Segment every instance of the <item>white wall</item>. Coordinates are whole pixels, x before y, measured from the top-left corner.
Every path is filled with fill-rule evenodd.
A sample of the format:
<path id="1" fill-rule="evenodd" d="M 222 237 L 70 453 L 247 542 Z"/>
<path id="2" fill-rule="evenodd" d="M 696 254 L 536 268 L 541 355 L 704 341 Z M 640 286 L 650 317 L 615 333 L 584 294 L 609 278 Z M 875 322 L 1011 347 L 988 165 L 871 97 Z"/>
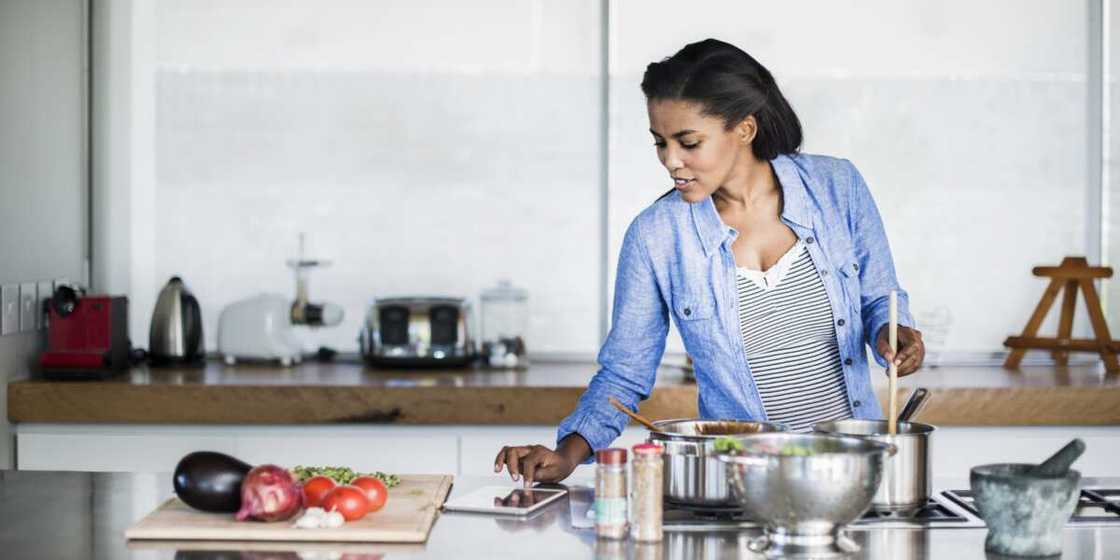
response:
<path id="1" fill-rule="evenodd" d="M 692 2 L 686 11 L 669 1 L 635 2 L 612 1 L 612 121 L 610 199 L 611 271 L 629 219 L 671 186 L 654 153 L 639 83 L 646 64 L 672 54 L 685 44 L 712 36 L 738 45 L 770 69 L 801 120 L 805 135 L 804 151 L 851 159 L 865 176 L 882 212 L 901 282 L 910 293 L 913 313 L 925 323 L 927 343 L 963 352 L 999 349 L 1005 336 L 1022 330 L 1046 284 L 1030 275 L 1030 267 L 1084 252 L 1086 235 L 1086 112 L 1087 14 L 1084 2 L 1046 1 L 930 2 L 901 1 Z"/>
<path id="2" fill-rule="evenodd" d="M 1105 82 L 1108 86 L 1103 101 L 1104 120 L 1107 126 L 1102 149 L 1105 161 L 1104 204 L 1107 214 L 1103 224 L 1105 231 L 1103 238 L 1103 251 L 1106 265 L 1113 266 L 1120 262 L 1120 137 L 1111 131 L 1120 130 L 1120 94 L 1114 89 L 1120 72 L 1120 8 L 1114 0 L 1107 0 L 1104 4 L 1104 15 L 1109 33 L 1103 71 Z M 1114 280 L 1105 282 L 1103 295 L 1106 305 L 1106 314 L 1112 327 L 1113 338 L 1120 327 L 1116 320 L 1120 317 L 1120 292 Z"/>
<path id="3" fill-rule="evenodd" d="M 85 2 L 81 0 L 8 0 L 0 3 L 0 283 L 7 284 L 64 279 L 83 280 L 86 226 L 85 133 Z M 8 420 L 8 381 L 26 377 L 45 343 L 44 330 L 33 330 L 0 337 L 0 470 L 16 464 Z"/>
<path id="4" fill-rule="evenodd" d="M 0 3 L 0 284 L 15 284 L 59 279 L 82 280 L 87 221 L 85 210 L 85 96 L 83 91 L 86 30 L 84 0 L 7 0 Z M 14 466 L 13 440 L 7 420 L 7 381 L 27 376 L 45 341 L 42 330 L 0 336 L 0 470 Z"/>
<path id="5" fill-rule="evenodd" d="M 294 293 L 292 274 L 283 263 L 296 254 L 298 232 L 308 232 L 308 255 L 334 260 L 333 266 L 311 275 L 311 298 L 342 304 L 347 315 L 343 325 L 316 333 L 313 341 L 353 351 L 365 306 L 373 296 L 432 293 L 473 296 L 505 277 L 531 290 L 530 338 L 536 351 L 586 350 L 598 344 L 599 255 L 598 6 L 595 2 L 527 2 L 490 0 L 465 4 L 443 2 L 227 3 L 195 2 L 161 3 L 120 23 L 135 42 L 117 57 L 130 62 L 131 125 L 121 136 L 134 162 L 153 162 L 114 196 L 131 220 L 105 220 L 106 229 L 132 229 L 128 235 L 105 234 L 132 242 L 110 257 L 110 268 L 132 270 L 114 286 L 132 295 L 133 339 L 144 345 L 155 292 L 172 275 L 181 274 L 202 304 L 208 347 L 214 348 L 217 317 L 224 304 L 264 291 Z M 128 58 L 128 52 L 152 52 L 151 59 Z"/>
<path id="6" fill-rule="evenodd" d="M 134 175 L 116 187 L 112 212 L 129 219 L 109 220 L 109 269 L 130 271 L 113 284 L 131 295 L 133 339 L 144 345 L 155 293 L 171 274 L 181 274 L 202 302 L 209 349 L 222 305 L 262 290 L 292 294 L 292 278 L 282 262 L 294 255 L 298 231 L 308 231 L 311 254 L 336 263 L 312 274 L 312 297 L 342 304 L 348 316 L 342 326 L 315 334 L 310 341 L 352 351 L 364 306 L 375 295 L 438 292 L 472 296 L 504 276 L 531 290 L 531 349 L 594 353 L 599 343 L 600 206 L 598 114 L 600 6 L 595 0 L 362 3 L 183 2 L 150 4 L 119 1 L 137 12 L 126 21 L 133 45 L 114 56 L 133 65 L 113 81 L 128 80 L 130 127 L 120 135 Z M 931 347 L 965 352 L 997 350 L 1006 335 L 1021 330 L 1045 285 L 1029 269 L 1087 249 L 1087 4 L 1055 0 L 971 2 L 695 2 L 684 11 L 676 3 L 609 0 L 610 12 L 610 152 L 607 229 L 611 283 L 622 232 L 634 216 L 668 187 L 652 150 L 639 82 L 646 64 L 671 54 L 686 43 L 713 35 L 741 46 L 771 68 L 803 121 L 806 151 L 850 158 L 866 176 L 884 216 L 900 274 Z"/>

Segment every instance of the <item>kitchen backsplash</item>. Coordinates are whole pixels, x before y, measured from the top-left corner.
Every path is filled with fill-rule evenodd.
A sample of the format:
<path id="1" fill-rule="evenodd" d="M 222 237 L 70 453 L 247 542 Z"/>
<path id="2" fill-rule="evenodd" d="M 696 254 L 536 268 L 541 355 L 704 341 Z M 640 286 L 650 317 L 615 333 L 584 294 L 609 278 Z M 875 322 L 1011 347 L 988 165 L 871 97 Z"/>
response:
<path id="1" fill-rule="evenodd" d="M 347 314 L 343 324 L 315 334 L 325 345 L 353 349 L 364 307 L 374 295 L 446 294 L 472 297 L 504 277 L 531 290 L 530 338 L 535 350 L 564 351 L 597 345 L 600 199 L 596 104 L 598 80 L 574 78 L 528 79 L 517 76 L 418 76 L 337 72 L 275 73 L 162 72 L 159 77 L 157 275 L 182 274 L 203 303 L 208 339 L 212 342 L 220 306 L 264 290 L 294 295 L 293 277 L 283 262 L 296 254 L 298 232 L 308 232 L 307 257 L 332 259 L 334 265 L 311 272 L 310 297 L 342 304 Z"/>
<path id="2" fill-rule="evenodd" d="M 154 294 L 172 273 L 182 275 L 202 304 L 209 349 L 222 305 L 264 291 L 293 295 L 293 279 L 283 262 L 296 254 L 298 232 L 308 233 L 308 256 L 332 259 L 334 266 L 311 273 L 311 298 L 341 304 L 348 315 L 342 325 L 315 333 L 312 342 L 352 351 L 365 306 L 376 294 L 437 293 L 473 296 L 504 277 L 530 290 L 530 351 L 594 353 L 599 345 L 602 291 L 610 291 L 621 235 L 633 217 L 670 186 L 654 152 L 638 83 L 644 66 L 697 39 L 713 35 L 741 46 L 771 68 L 805 125 L 805 151 L 849 158 L 860 168 L 880 204 L 900 275 L 918 315 L 951 318 L 938 326 L 944 348 L 990 351 L 1024 323 L 1043 288 L 1029 268 L 1087 250 L 1086 7 L 1057 1 L 1039 2 L 1024 12 L 1013 2 L 919 2 L 697 3 L 684 12 L 669 2 L 610 1 L 609 43 L 601 49 L 601 3 L 487 1 L 469 4 L 340 2 L 333 11 L 306 4 L 177 2 L 157 4 L 145 13 L 157 32 L 146 37 L 155 54 L 132 65 L 133 78 L 151 83 L 152 116 L 135 116 L 133 126 L 155 140 L 155 176 L 132 183 L 132 245 L 129 249 L 134 341 L 145 340 Z M 601 62 L 605 54 L 611 65 L 607 193 L 601 183 Z M 604 283 L 600 242 L 608 238 Z M 798 16 L 807 8 L 823 16 L 809 20 Z M 437 8 L 448 17 L 427 18 Z"/>

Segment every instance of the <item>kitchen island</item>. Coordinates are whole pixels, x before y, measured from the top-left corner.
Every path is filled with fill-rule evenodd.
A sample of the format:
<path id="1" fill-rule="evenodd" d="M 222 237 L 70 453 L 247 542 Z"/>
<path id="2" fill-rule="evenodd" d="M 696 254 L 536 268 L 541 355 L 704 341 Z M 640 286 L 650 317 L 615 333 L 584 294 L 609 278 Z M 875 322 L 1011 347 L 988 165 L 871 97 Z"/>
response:
<path id="1" fill-rule="evenodd" d="M 572 511 L 579 526 L 580 504 L 564 499 L 525 519 L 445 512 L 437 518 L 426 543 L 414 545 L 287 543 L 125 541 L 123 531 L 171 495 L 171 478 L 167 473 L 145 474 L 0 471 L 0 519 L 0 548 L 4 558 L 101 559 L 216 559 L 259 558 L 282 559 L 343 558 L 367 560 L 397 558 L 613 558 L 674 559 L 761 558 L 747 548 L 749 541 L 761 534 L 760 529 L 714 529 L 701 527 L 666 530 L 662 543 L 639 545 L 629 542 L 597 541 L 592 530 L 573 527 Z M 850 530 L 848 534 L 863 549 L 852 558 L 900 559 L 949 558 L 956 560 L 984 559 L 985 528 L 910 528 L 882 527 Z M 1067 526 L 1063 558 L 1112 558 L 1120 556 L 1120 526 Z M 468 477 L 456 480 L 451 497 L 496 481 L 492 477 Z M 1085 485 L 1120 486 L 1120 479 L 1087 480 Z"/>
<path id="2" fill-rule="evenodd" d="M 143 365 L 103 381 L 18 380 L 8 384 L 8 419 L 15 425 L 17 469 L 151 472 L 168 471 L 183 454 L 200 449 L 220 450 L 249 462 L 308 463 L 316 460 L 373 470 L 485 475 L 501 445 L 535 443 L 553 445 L 556 424 L 570 412 L 597 367 L 591 362 L 536 362 L 528 369 L 515 371 L 475 369 L 397 370 L 373 369 L 353 359 L 283 368 L 275 365 L 226 365 L 213 360 L 200 368 L 150 368 Z M 1065 367 L 1027 367 L 1015 372 L 995 367 L 930 368 L 900 381 L 901 397 L 917 385 L 929 388 L 932 397 L 918 419 L 936 425 L 932 468 L 935 476 L 966 476 L 968 466 L 983 462 L 1040 459 L 1076 435 L 1088 442 L 1083 471 L 1091 475 L 1115 475 L 1110 450 L 1120 445 L 1120 376 L 1107 376 L 1098 365 Z M 697 387 L 679 366 L 663 365 L 650 398 L 640 404 L 642 413 L 655 419 L 696 416 Z M 645 430 L 631 425 L 617 441 L 623 447 L 645 439 Z M 886 381 L 877 368 L 874 376 L 881 404 L 886 404 Z M 390 451 L 407 448 L 407 457 Z"/>

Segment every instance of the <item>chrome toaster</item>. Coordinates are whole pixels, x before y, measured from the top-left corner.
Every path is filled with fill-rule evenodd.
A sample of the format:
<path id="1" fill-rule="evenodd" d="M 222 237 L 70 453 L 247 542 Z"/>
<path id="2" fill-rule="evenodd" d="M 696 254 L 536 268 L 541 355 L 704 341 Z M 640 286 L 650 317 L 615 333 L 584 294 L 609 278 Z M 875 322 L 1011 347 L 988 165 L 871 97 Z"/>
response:
<path id="1" fill-rule="evenodd" d="M 460 297 L 400 297 L 375 299 L 368 310 L 359 338 L 363 357 L 373 365 L 397 367 L 466 366 L 476 357 L 476 343 L 472 332 L 473 314 L 469 301 Z"/>

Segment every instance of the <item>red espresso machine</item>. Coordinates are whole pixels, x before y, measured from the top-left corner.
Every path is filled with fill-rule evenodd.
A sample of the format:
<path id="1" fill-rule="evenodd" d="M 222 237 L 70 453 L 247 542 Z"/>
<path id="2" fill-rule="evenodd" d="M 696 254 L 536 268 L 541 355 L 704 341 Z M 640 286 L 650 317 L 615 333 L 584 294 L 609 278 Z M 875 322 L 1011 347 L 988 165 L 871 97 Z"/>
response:
<path id="1" fill-rule="evenodd" d="M 40 355 L 39 364 L 44 374 L 51 377 L 101 377 L 126 369 L 129 363 L 129 347 L 127 317 L 127 296 L 86 295 L 81 291 L 69 286 L 59 286 L 53 294 L 47 305 L 48 320 L 47 349 Z"/>

